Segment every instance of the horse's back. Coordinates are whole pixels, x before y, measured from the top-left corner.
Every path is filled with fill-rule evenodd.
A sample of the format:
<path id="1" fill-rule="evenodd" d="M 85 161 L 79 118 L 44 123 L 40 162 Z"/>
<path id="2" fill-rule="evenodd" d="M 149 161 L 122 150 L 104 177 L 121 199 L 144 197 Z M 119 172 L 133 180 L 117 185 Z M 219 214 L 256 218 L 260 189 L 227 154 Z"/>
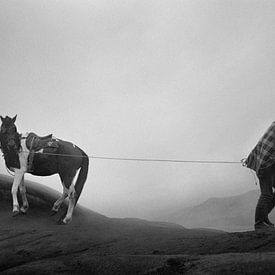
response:
<path id="1" fill-rule="evenodd" d="M 82 159 L 85 154 L 82 150 L 71 142 L 57 139 L 58 149 L 51 153 L 46 151 L 42 153 L 36 153 L 33 162 L 33 169 L 32 174 L 37 175 L 43 176 L 52 175 L 57 173 L 59 174 L 63 174 L 67 171 L 76 170 L 81 167 Z"/>
<path id="2" fill-rule="evenodd" d="M 58 152 L 61 156 L 63 154 L 73 156 L 71 157 L 77 156 L 81 156 L 83 153 L 83 151 L 77 146 L 73 143 L 68 141 L 62 140 L 58 140 L 59 150 L 58 148 Z"/>

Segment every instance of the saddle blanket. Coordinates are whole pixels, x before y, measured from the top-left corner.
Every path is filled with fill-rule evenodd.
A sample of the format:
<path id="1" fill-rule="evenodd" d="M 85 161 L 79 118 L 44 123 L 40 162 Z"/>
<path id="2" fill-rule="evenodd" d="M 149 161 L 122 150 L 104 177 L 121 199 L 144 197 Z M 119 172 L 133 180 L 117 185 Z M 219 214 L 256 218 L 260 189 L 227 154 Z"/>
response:
<path id="1" fill-rule="evenodd" d="M 274 164 L 275 160 L 275 121 L 274 121 L 264 134 L 247 158 L 244 162 L 244 165 L 248 168 L 252 169 L 253 170 L 259 175 L 260 171 Z"/>

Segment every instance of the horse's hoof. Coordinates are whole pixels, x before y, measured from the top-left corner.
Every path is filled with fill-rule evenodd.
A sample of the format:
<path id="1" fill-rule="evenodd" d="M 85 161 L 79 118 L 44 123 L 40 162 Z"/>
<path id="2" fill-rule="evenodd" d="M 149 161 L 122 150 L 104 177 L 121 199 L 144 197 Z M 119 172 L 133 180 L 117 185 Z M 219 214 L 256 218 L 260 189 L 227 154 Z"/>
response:
<path id="1" fill-rule="evenodd" d="M 27 213 L 28 208 L 21 207 L 20 210 L 20 212 L 24 215 L 28 214 Z"/>
<path id="2" fill-rule="evenodd" d="M 65 218 L 63 221 L 64 224 L 68 224 L 73 220 L 70 218 Z"/>
<path id="3" fill-rule="evenodd" d="M 59 225 L 66 225 L 66 223 L 62 220 L 64 219 L 59 219 L 58 222 Z"/>
<path id="4" fill-rule="evenodd" d="M 12 216 L 15 217 L 19 215 L 21 213 L 19 212 L 21 211 L 17 210 L 12 212 Z"/>
<path id="5" fill-rule="evenodd" d="M 63 217 L 60 218 L 58 222 L 58 224 L 62 225 L 66 225 L 70 223 L 72 219 L 69 219 L 63 216 Z"/>
<path id="6" fill-rule="evenodd" d="M 53 216 L 57 214 L 58 212 L 58 210 L 53 210 L 52 208 L 50 215 L 51 216 Z"/>

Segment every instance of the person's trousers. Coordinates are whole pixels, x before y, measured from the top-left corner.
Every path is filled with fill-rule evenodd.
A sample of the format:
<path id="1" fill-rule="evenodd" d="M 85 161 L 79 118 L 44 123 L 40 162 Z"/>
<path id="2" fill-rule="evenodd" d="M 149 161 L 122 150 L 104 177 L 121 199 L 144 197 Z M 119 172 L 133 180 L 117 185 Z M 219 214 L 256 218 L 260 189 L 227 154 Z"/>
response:
<path id="1" fill-rule="evenodd" d="M 259 198 L 258 201 L 255 212 L 255 222 L 261 222 L 268 221 L 268 214 L 271 212 L 275 205 L 275 193 L 273 192 L 273 188 L 275 185 L 275 165 L 273 165 L 269 167 L 261 171 L 261 172 L 258 176 L 260 185 L 261 193 Z"/>

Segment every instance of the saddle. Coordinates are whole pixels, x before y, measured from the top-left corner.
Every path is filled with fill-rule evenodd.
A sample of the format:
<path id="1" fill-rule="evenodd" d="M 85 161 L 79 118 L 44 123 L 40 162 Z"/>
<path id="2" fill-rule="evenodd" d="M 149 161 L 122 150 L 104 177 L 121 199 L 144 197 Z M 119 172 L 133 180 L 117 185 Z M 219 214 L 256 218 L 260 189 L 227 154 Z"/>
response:
<path id="1" fill-rule="evenodd" d="M 52 134 L 51 134 L 44 136 L 39 136 L 36 134 L 32 132 L 30 133 L 29 133 L 26 139 L 26 145 L 29 150 L 32 151 L 32 150 L 36 152 L 46 147 L 52 147 L 50 146 L 54 143 L 53 142 Z"/>
<path id="2" fill-rule="evenodd" d="M 52 154 L 56 152 L 59 146 L 58 144 L 58 140 L 54 138 L 53 138 L 52 134 L 51 134 L 44 136 L 39 136 L 31 131 L 26 138 L 26 145 L 27 147 L 30 151 L 28 158 L 28 171 L 31 172 L 33 171 L 33 162 L 36 151 L 42 154 L 45 153 L 45 155 L 48 154 Z"/>

